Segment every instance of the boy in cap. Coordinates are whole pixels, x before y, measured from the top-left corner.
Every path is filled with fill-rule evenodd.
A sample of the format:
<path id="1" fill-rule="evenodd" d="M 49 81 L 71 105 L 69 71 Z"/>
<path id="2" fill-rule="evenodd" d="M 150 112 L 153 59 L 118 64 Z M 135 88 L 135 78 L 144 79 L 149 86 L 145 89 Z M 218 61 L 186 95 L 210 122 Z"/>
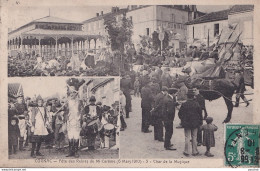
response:
<path id="1" fill-rule="evenodd" d="M 13 154 L 16 154 L 17 151 L 18 139 L 20 136 L 20 131 L 18 125 L 18 119 L 17 117 L 13 117 L 12 116 L 10 124 L 9 122 L 8 125 L 8 141 L 9 151 L 9 155 L 11 155 L 13 151 Z"/>
<path id="2" fill-rule="evenodd" d="M 215 147 L 215 141 L 214 132 L 217 131 L 218 127 L 216 125 L 212 124 L 213 120 L 213 118 L 211 117 L 207 117 L 206 119 L 206 123 L 208 124 L 203 124 L 205 125 L 201 126 L 201 130 L 203 130 L 203 146 L 206 146 L 206 150 L 205 155 L 208 157 L 213 157 L 214 155 L 210 153 L 210 149 L 211 147 Z"/>
<path id="3" fill-rule="evenodd" d="M 86 132 L 88 148 L 88 150 L 95 150 L 95 143 L 96 137 L 98 133 L 98 127 L 88 127 L 88 124 L 91 122 L 96 120 L 96 124 L 97 123 L 101 121 L 98 119 L 102 119 L 99 107 L 95 105 L 96 101 L 96 100 L 95 96 L 91 96 L 89 100 L 90 105 L 85 106 L 84 111 L 84 118 L 83 122 L 84 122 L 82 127 L 85 127 L 87 131 Z"/>

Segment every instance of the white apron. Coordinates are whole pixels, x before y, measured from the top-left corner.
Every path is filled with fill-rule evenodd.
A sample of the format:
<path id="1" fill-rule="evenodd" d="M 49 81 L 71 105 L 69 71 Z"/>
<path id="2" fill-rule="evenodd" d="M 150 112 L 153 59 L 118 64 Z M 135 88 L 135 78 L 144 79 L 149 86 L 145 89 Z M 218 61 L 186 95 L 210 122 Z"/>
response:
<path id="1" fill-rule="evenodd" d="M 34 135 L 48 135 L 48 132 L 43 119 L 44 119 L 44 112 L 45 112 L 43 107 L 38 107 L 38 110 L 35 117 L 35 124 Z"/>
<path id="2" fill-rule="evenodd" d="M 79 139 L 81 127 L 80 129 L 80 117 L 78 109 L 79 103 L 78 101 L 74 100 L 70 100 L 68 101 L 69 113 L 67 123 L 68 138 L 71 139 Z"/>

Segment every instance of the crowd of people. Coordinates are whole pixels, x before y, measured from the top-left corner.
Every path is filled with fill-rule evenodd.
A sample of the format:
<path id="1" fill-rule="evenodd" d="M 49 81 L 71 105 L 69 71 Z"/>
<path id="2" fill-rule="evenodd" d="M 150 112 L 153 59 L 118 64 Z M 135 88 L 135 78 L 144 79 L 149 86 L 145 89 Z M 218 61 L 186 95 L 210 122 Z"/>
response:
<path id="1" fill-rule="evenodd" d="M 154 140 L 164 142 L 164 148 L 167 150 L 177 150 L 170 141 L 173 133 L 173 122 L 175 118 L 175 113 L 178 108 L 178 116 L 181 122 L 176 128 L 184 128 L 185 140 L 185 148 L 183 153 L 186 157 L 190 155 L 190 147 L 192 144 L 192 155 L 196 156 L 200 154 L 198 153 L 197 146 L 205 145 L 206 149 L 205 155 L 211 157 L 215 156 L 210 152 L 210 148 L 215 146 L 214 132 L 218 129 L 213 123 L 213 118 L 209 117 L 205 105 L 205 98 L 200 94 L 198 89 L 187 87 L 184 80 L 181 81 L 176 77 L 171 76 L 169 72 L 169 68 L 162 69 L 161 65 L 153 66 L 147 65 L 139 72 L 130 71 L 123 76 L 120 82 L 122 102 L 125 112 L 125 117 L 130 118 L 129 114 L 132 110 L 132 103 L 131 105 L 132 96 L 141 97 L 142 119 L 141 131 L 144 133 L 148 133 L 153 132 L 149 129 L 152 125 L 154 128 Z M 233 82 L 236 86 L 236 100 L 235 107 L 238 107 L 240 98 L 242 98 L 248 107 L 249 102 L 243 94 L 245 90 L 245 84 L 242 70 L 237 70 Z M 122 132 L 127 126 L 127 119 L 126 123 L 123 117 L 121 120 Z M 207 124 L 203 125 L 203 120 L 205 120 Z M 163 125 L 165 129 L 165 133 L 163 133 Z"/>
<path id="2" fill-rule="evenodd" d="M 72 57 L 58 56 L 50 58 L 45 57 L 38 54 L 19 53 L 15 56 L 8 56 L 8 76 L 11 77 L 17 76 L 21 77 L 36 76 L 105 76 L 110 75 L 114 76 L 118 75 L 118 69 L 111 61 L 109 53 L 104 53 L 106 54 L 101 53 L 94 54 L 91 49 L 87 54 L 83 53 L 83 52 L 79 54 L 75 53 Z M 106 55 L 106 59 L 101 58 Z"/>
<path id="3" fill-rule="evenodd" d="M 8 133 L 9 155 L 16 154 L 18 150 L 23 151 L 29 148 L 31 152 L 31 157 L 41 156 L 45 155 L 40 152 L 40 150 L 43 142 L 45 144 L 45 148 L 54 148 L 58 151 L 63 152 L 68 152 L 67 157 L 73 156 L 80 157 L 78 152 L 80 148 L 87 148 L 87 150 L 94 150 L 98 148 L 105 149 L 111 148 L 111 141 L 118 141 L 116 131 L 119 126 L 117 122 L 119 113 L 119 102 L 117 101 L 110 106 L 104 105 L 100 102 L 96 102 L 96 98 L 92 95 L 89 99 L 89 102 L 84 102 L 77 97 L 78 86 L 70 86 L 69 94 L 67 98 L 57 99 L 59 98 L 53 98 L 45 100 L 39 95 L 36 99 L 33 100 L 28 97 L 24 99 L 23 93 L 16 98 L 15 102 L 11 101 L 9 102 L 8 115 Z M 68 146 L 69 149 L 64 148 Z"/>

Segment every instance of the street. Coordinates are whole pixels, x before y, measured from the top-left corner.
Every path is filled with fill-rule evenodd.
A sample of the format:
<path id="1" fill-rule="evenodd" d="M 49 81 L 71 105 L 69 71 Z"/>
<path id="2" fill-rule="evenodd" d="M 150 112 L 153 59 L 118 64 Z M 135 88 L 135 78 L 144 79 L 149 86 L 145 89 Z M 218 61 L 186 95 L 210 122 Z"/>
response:
<path id="1" fill-rule="evenodd" d="M 151 125 L 149 129 L 153 131 L 153 132 L 149 133 L 142 133 L 141 130 L 141 98 L 132 96 L 132 111 L 130 114 L 130 118 L 126 118 L 127 127 L 125 131 L 120 131 L 120 158 L 141 158 L 145 159 L 158 158 L 207 158 L 204 154 L 207 148 L 203 146 L 199 146 L 198 149 L 201 155 L 196 157 L 193 156 L 187 157 L 183 155 L 184 145 L 184 129 L 176 129 L 176 126 L 179 125 L 180 121 L 178 117 L 178 110 L 176 110 L 174 122 L 174 126 L 173 135 L 171 141 L 177 149 L 176 151 L 169 151 L 164 149 L 164 142 L 155 141 L 154 138 L 154 131 Z M 224 158 L 224 124 L 222 124 L 223 120 L 226 118 L 227 110 L 225 103 L 222 97 L 218 99 L 210 102 L 206 100 L 206 108 L 209 116 L 213 117 L 213 123 L 219 128 L 215 133 L 216 146 L 211 148 L 211 153 L 215 155 L 213 158 Z M 237 108 L 234 107 L 232 115 L 231 123 L 253 123 L 253 108 L 252 101 L 250 101 L 250 104 L 247 108 L 245 103 L 243 103 Z M 246 93 L 251 93 L 254 91 L 248 87 Z M 253 95 L 247 95 L 246 97 L 248 100 L 253 98 Z M 233 95 L 233 101 L 235 101 L 235 95 Z"/>

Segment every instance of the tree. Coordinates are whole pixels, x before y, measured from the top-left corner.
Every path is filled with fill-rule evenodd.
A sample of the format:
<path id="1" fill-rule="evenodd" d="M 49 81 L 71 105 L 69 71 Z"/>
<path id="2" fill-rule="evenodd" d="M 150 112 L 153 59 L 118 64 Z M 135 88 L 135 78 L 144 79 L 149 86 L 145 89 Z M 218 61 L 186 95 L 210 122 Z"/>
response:
<path id="1" fill-rule="evenodd" d="M 126 14 L 124 12 L 122 19 L 119 21 L 117 21 L 115 16 L 109 16 L 104 18 L 104 24 L 108 34 L 108 42 L 111 46 L 112 51 L 118 50 L 123 53 L 125 45 L 129 44 L 130 45 L 132 43 L 131 38 L 133 33 L 132 31 L 133 25 L 132 27 L 132 22 L 131 20 L 126 18 Z"/>

